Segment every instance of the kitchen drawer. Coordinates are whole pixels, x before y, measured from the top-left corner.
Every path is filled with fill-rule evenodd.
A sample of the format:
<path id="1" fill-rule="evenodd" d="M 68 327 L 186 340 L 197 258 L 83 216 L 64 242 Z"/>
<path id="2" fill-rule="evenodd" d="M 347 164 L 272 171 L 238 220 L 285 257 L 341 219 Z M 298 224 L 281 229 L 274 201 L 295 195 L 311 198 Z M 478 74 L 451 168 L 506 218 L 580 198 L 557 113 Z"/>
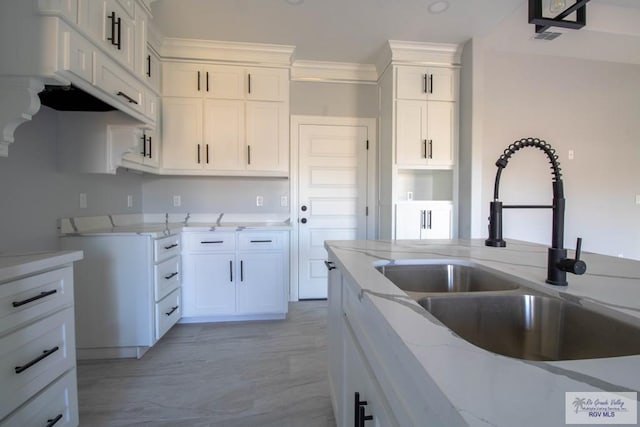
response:
<path id="1" fill-rule="evenodd" d="M 54 382 L 17 410 L 0 424 L 0 427 L 48 426 L 63 427 L 67 426 L 74 427 L 78 425 L 78 410 L 76 376 L 76 370 L 73 369 Z"/>
<path id="2" fill-rule="evenodd" d="M 55 270 L 18 280 L 0 284 L 0 335 L 36 318 L 56 311 L 64 307 L 73 305 L 73 272 L 72 267 L 66 267 L 61 269 Z"/>
<path id="3" fill-rule="evenodd" d="M 157 263 L 159 262 L 180 254 L 180 235 L 178 234 L 154 240 L 154 262 Z"/>
<path id="4" fill-rule="evenodd" d="M 118 102 L 131 108 L 141 113 L 144 113 L 143 86 L 128 72 L 104 55 L 97 55 L 96 64 L 96 80 L 95 84 Z"/>
<path id="5" fill-rule="evenodd" d="M 181 305 L 180 288 L 178 288 L 161 301 L 155 304 L 156 332 L 156 339 L 160 339 L 181 317 L 182 309 Z"/>
<path id="6" fill-rule="evenodd" d="M 179 287 L 181 282 L 180 265 L 180 257 L 176 256 L 154 266 L 154 277 L 155 301 L 160 301 L 173 290 Z"/>
<path id="7" fill-rule="evenodd" d="M 239 250 L 282 250 L 288 242 L 285 241 L 288 234 L 287 232 L 272 232 L 242 232 L 238 233 L 238 240 Z"/>
<path id="8" fill-rule="evenodd" d="M 0 339 L 0 398 L 0 419 L 4 417 L 65 372 L 75 367 L 75 345 L 73 308 L 68 308 L 18 330 Z"/>
<path id="9" fill-rule="evenodd" d="M 183 243 L 186 251 L 191 252 L 207 252 L 230 251 L 234 251 L 236 246 L 235 241 L 235 232 L 203 232 L 201 233 L 183 233 Z"/>

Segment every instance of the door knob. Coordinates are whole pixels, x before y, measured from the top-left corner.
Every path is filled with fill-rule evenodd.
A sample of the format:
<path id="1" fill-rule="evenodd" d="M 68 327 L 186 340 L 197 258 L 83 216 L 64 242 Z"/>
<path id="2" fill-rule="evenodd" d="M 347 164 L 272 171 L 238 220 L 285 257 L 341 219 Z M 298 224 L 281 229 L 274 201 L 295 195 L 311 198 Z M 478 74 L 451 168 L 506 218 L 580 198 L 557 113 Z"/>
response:
<path id="1" fill-rule="evenodd" d="M 303 224 L 306 224 L 307 223 L 307 219 L 306 218 L 303 218 L 299 221 Z"/>
<path id="2" fill-rule="evenodd" d="M 307 207 L 306 205 L 302 205 L 301 208 L 301 210 L 304 211 L 302 212 L 307 211 Z"/>

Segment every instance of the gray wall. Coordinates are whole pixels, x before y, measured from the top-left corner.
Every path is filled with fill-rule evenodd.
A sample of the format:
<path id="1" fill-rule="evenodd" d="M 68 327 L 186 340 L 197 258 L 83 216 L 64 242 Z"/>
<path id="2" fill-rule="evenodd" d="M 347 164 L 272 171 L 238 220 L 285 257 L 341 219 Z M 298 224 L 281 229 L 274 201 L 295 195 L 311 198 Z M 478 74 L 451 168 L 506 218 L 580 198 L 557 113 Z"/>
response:
<path id="1" fill-rule="evenodd" d="M 378 118 L 378 101 L 377 86 L 373 84 L 358 84 L 292 81 L 290 88 L 290 110 L 292 115 L 332 116 L 349 117 Z"/>
<path id="2" fill-rule="evenodd" d="M 19 126 L 15 133 L 15 142 L 9 146 L 9 157 L 0 159 L 0 230 L 0 252 L 35 251 L 57 249 L 58 245 L 57 232 L 57 220 L 62 217 L 130 213 L 140 213 L 142 208 L 142 188 L 140 176 L 121 171 L 115 176 L 105 175 L 73 174 L 58 171 L 56 163 L 56 126 L 58 113 L 43 106 L 32 120 Z M 84 209 L 79 209 L 79 193 L 87 193 L 88 207 Z M 133 208 L 126 208 L 127 195 L 133 195 Z"/>
<path id="3" fill-rule="evenodd" d="M 584 237 L 583 248 L 588 251 L 640 259 L 640 205 L 635 204 L 636 194 L 640 194 L 640 66 L 527 54 L 500 52 L 486 50 L 484 58 L 484 102 L 478 118 L 483 121 L 482 148 L 482 219 L 487 218 L 496 169 L 494 162 L 510 143 L 524 137 L 538 137 L 547 141 L 557 150 L 564 175 L 565 191 L 567 201 L 565 246 L 572 248 L 578 235 Z M 551 177 L 545 156 L 537 149 L 525 149 L 513 156 L 501 179 L 500 198 L 504 203 L 549 203 L 551 199 Z M 551 235 L 550 211 L 509 211 L 504 214 L 504 237 L 549 244 Z M 575 160 L 568 160 L 568 150 L 574 150 Z"/>

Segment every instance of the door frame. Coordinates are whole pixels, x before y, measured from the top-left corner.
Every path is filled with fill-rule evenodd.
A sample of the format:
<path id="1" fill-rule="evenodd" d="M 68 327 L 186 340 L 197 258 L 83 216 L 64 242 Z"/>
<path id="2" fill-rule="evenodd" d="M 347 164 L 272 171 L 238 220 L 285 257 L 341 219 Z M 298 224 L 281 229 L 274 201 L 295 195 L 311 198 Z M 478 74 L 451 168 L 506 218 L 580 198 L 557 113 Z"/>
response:
<path id="1" fill-rule="evenodd" d="M 367 196 L 368 216 L 366 222 L 366 239 L 376 239 L 378 234 L 377 226 L 378 208 L 378 193 L 377 176 L 378 172 L 377 149 L 378 144 L 377 137 L 377 118 L 323 116 L 291 115 L 290 120 L 290 181 L 289 198 L 291 230 L 290 237 L 290 278 L 289 301 L 299 301 L 298 265 L 299 257 L 298 249 L 299 225 L 298 199 L 299 181 L 298 173 L 299 159 L 299 127 L 305 125 L 348 126 L 366 126 L 369 139 L 369 147 L 367 181 Z"/>

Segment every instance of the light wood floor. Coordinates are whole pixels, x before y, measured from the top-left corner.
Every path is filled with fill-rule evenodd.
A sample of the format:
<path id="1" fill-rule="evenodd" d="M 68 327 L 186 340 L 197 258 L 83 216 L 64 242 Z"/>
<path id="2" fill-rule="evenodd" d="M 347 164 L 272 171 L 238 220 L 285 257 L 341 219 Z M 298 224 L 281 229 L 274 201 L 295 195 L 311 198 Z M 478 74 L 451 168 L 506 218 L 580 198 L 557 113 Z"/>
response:
<path id="1" fill-rule="evenodd" d="M 281 321 L 195 324 L 177 324 L 140 360 L 120 360 L 80 362 L 78 366 L 78 383 L 81 426 L 115 426 L 134 425 L 173 426 L 293 426 L 316 427 L 335 426 L 328 390 L 326 344 L 326 300 L 290 303 L 288 319 Z"/>

